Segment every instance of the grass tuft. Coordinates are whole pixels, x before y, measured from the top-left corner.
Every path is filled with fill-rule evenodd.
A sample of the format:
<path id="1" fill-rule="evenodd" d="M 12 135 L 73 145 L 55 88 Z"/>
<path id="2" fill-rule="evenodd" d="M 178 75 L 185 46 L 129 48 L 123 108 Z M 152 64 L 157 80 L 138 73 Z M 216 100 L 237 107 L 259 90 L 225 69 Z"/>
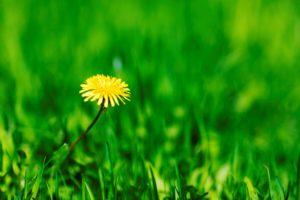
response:
<path id="1" fill-rule="evenodd" d="M 41 1 L 27 0 L 16 3 L 8 0 L 1 2 L 0 13 L 0 199 L 65 199 L 136 199 L 151 200 L 164 199 L 168 200 L 213 199 L 300 199 L 300 132 L 300 79 L 299 4 L 295 1 L 222 1 L 188 1 L 154 0 L 150 2 L 131 0 L 124 2 L 114 0 L 106 1 Z M 108 89 L 103 97 L 98 91 L 90 91 L 91 87 L 101 89 L 96 79 L 86 79 L 100 73 L 117 79 L 108 78 L 104 85 Z M 84 102 L 79 92 L 85 79 L 89 82 L 83 95 L 98 102 L 89 104 Z M 129 101 L 117 107 L 117 97 L 121 92 L 125 100 L 128 96 L 127 83 L 131 93 Z M 107 107 L 97 123 L 100 112 L 93 118 L 99 108 L 98 103 Z"/>

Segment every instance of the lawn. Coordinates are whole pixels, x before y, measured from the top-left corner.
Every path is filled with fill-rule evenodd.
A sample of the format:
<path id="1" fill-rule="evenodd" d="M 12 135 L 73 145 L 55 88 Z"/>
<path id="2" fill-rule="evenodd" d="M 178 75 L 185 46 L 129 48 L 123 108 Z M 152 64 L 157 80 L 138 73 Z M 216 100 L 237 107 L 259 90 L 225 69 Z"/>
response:
<path id="1" fill-rule="evenodd" d="M 49 1 L 25 0 L 21 1 L 1 0 L 0 5 L 0 199 L 112 199 L 179 200 L 200 199 L 271 199 L 300 199 L 300 22 L 300 4 L 296 1 L 221 0 L 139 1 L 135 0 L 119 1 L 91 1 L 75 0 Z M 115 107 L 109 106 L 85 137 L 70 152 L 70 146 L 92 122 L 100 108 L 96 102 L 84 102 L 79 92 L 86 79 L 97 74 L 103 74 L 118 78 L 127 83 L 131 93 L 130 101 Z"/>

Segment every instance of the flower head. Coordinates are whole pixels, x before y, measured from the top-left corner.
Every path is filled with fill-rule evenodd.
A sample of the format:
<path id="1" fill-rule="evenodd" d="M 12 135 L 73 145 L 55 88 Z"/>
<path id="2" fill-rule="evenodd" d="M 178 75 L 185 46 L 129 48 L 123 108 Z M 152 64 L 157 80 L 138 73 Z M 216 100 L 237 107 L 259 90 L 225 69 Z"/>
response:
<path id="1" fill-rule="evenodd" d="M 115 104 L 119 105 L 119 100 L 124 104 L 125 104 L 124 100 L 130 100 L 130 91 L 127 84 L 121 80 L 121 79 L 103 75 L 96 75 L 87 79 L 84 84 L 81 84 L 82 90 L 80 90 L 81 95 L 84 99 L 84 101 L 96 101 L 97 99 L 97 104 L 99 105 L 103 104 L 106 109 L 109 105 L 110 104 L 114 108 Z"/>

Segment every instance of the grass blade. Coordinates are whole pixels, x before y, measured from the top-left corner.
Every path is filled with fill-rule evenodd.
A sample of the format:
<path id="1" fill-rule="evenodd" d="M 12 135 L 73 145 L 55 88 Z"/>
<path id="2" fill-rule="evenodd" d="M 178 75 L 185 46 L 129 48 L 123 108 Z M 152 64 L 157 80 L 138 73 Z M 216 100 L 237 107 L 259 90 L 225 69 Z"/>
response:
<path id="1" fill-rule="evenodd" d="M 82 176 L 82 188 L 81 186 L 82 194 L 82 200 L 85 200 L 86 198 L 86 193 L 85 180 L 84 176 Z"/>
<path id="2" fill-rule="evenodd" d="M 276 177 L 275 186 L 276 188 L 277 198 L 281 199 L 285 199 L 284 190 L 282 185 L 278 177 Z"/>
<path id="3" fill-rule="evenodd" d="M 47 181 L 46 183 L 47 189 L 49 194 L 50 200 L 53 200 L 53 191 L 51 191 L 50 187 Z"/>
<path id="4" fill-rule="evenodd" d="M 43 165 L 41 169 L 39 171 L 36 179 L 34 184 L 32 188 L 32 194 L 31 199 L 37 199 L 37 195 L 39 190 L 40 185 L 42 181 L 44 169 L 44 164 L 46 163 L 43 163 Z"/>
<path id="5" fill-rule="evenodd" d="M 113 185 L 114 187 L 113 186 L 114 192 L 114 200 L 117 200 L 117 195 L 118 197 L 117 193 L 118 195 L 117 191 L 118 192 L 117 188 L 118 178 L 116 178 L 116 180 Z"/>
<path id="6" fill-rule="evenodd" d="M 55 199 L 59 199 L 59 177 L 57 171 L 55 174 Z"/>
<path id="7" fill-rule="evenodd" d="M 55 199 L 59 199 L 59 179 L 57 171 L 55 173 L 55 184 L 54 193 L 54 197 Z"/>
<path id="8" fill-rule="evenodd" d="M 108 194 L 108 199 L 112 199 L 114 195 L 115 179 L 114 181 L 113 167 L 112 163 L 110 149 L 109 144 L 110 143 L 106 142 L 106 153 L 108 161 L 109 166 L 110 174 L 111 181 Z"/>
<path id="9" fill-rule="evenodd" d="M 285 200 L 288 200 L 289 198 L 290 193 L 291 189 L 291 184 L 289 181 L 287 191 L 285 198 Z"/>
<path id="10" fill-rule="evenodd" d="M 100 191 L 100 195 L 102 200 L 105 200 L 105 186 L 103 174 L 101 169 L 99 167 L 98 173 L 99 177 Z"/>
<path id="11" fill-rule="evenodd" d="M 150 165 L 150 169 L 152 184 L 152 196 L 154 200 L 159 200 L 159 196 L 158 194 L 156 182 L 155 177 L 153 173 L 152 167 Z"/>
<path id="12" fill-rule="evenodd" d="M 300 200 L 300 154 L 298 158 L 297 174 L 297 180 L 296 195 L 296 199 L 299 200 Z"/>
<path id="13" fill-rule="evenodd" d="M 85 184 L 86 190 L 90 200 L 94 200 L 95 199 L 93 194 L 88 184 L 85 182 Z"/>
<path id="14" fill-rule="evenodd" d="M 28 181 L 27 172 L 25 172 L 24 183 L 24 187 L 23 192 L 22 199 L 27 199 L 28 187 Z"/>
<path id="15" fill-rule="evenodd" d="M 3 153 L 2 144 L 0 140 L 0 172 L 2 172 L 3 168 Z"/>
<path id="16" fill-rule="evenodd" d="M 176 198 L 176 190 L 175 186 L 171 183 L 170 182 L 170 186 L 169 199 L 171 200 L 175 200 Z"/>
<path id="17" fill-rule="evenodd" d="M 244 182 L 246 185 L 248 193 L 248 197 L 247 199 L 256 200 L 260 199 L 258 197 L 258 192 L 256 188 L 254 187 L 252 182 L 248 177 L 244 177 Z"/>
<path id="18" fill-rule="evenodd" d="M 271 182 L 271 178 L 270 174 L 269 169 L 265 164 L 264 166 L 265 168 L 267 173 L 268 179 L 268 183 L 269 189 L 270 199 L 272 200 L 273 195 L 272 194 Z"/>
<path id="19" fill-rule="evenodd" d="M 178 192 L 177 190 L 180 199 L 182 200 L 186 200 L 184 193 L 184 191 L 182 187 L 182 185 L 181 176 L 180 176 L 177 164 L 176 163 L 175 168 L 177 182 L 177 186 Z"/>

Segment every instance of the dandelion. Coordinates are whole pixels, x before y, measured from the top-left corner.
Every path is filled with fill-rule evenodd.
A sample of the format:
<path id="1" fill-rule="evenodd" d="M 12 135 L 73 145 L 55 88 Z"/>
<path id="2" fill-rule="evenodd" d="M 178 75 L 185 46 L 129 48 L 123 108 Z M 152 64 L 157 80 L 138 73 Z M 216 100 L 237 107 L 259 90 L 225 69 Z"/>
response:
<path id="1" fill-rule="evenodd" d="M 98 105 L 102 105 L 106 108 L 110 105 L 114 108 L 115 104 L 119 105 L 119 100 L 124 104 L 125 104 L 124 100 L 129 100 L 130 95 L 130 91 L 127 84 L 120 79 L 108 76 L 100 75 L 96 75 L 87 79 L 85 83 L 81 84 L 82 90 L 79 90 L 83 98 L 84 96 L 84 101 L 95 101 L 97 100 Z"/>
<path id="2" fill-rule="evenodd" d="M 84 84 L 81 84 L 82 89 L 79 92 L 84 99 L 85 102 L 89 101 L 96 101 L 100 108 L 98 113 L 95 118 L 88 127 L 70 146 L 70 150 L 73 150 L 74 146 L 81 140 L 86 136 L 89 131 L 94 125 L 100 116 L 109 106 L 113 107 L 117 104 L 118 106 L 120 100 L 124 105 L 126 100 L 130 101 L 130 91 L 127 84 L 118 78 L 102 75 L 96 75 L 87 79 Z"/>

